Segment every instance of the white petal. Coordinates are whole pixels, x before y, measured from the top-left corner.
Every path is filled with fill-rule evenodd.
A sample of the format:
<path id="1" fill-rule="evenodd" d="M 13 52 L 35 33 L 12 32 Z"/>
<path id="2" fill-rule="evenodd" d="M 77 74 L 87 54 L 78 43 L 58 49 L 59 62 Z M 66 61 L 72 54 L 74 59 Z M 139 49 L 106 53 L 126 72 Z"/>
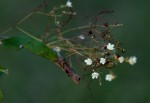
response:
<path id="1" fill-rule="evenodd" d="M 114 50 L 114 44 L 108 43 L 107 48 L 109 50 Z"/>
<path id="2" fill-rule="evenodd" d="M 86 39 L 85 38 L 85 36 L 83 35 L 79 35 L 78 38 L 82 40 Z"/>
<path id="3" fill-rule="evenodd" d="M 66 4 L 67 7 L 72 7 L 72 2 L 69 0 L 68 0 Z"/>
<path id="4" fill-rule="evenodd" d="M 133 65 L 137 62 L 137 57 L 133 56 L 129 58 L 129 62 L 132 66 Z"/>
<path id="5" fill-rule="evenodd" d="M 106 63 L 106 59 L 104 58 L 100 58 L 100 63 L 104 65 Z"/>
<path id="6" fill-rule="evenodd" d="M 99 75 L 99 73 L 95 72 L 93 72 L 91 76 L 92 76 L 92 79 L 97 79 Z"/>
<path id="7" fill-rule="evenodd" d="M 88 58 L 85 60 L 84 61 L 87 65 L 91 65 L 92 64 L 92 60 L 89 58 Z"/>
<path id="8" fill-rule="evenodd" d="M 108 81 L 112 81 L 115 77 L 115 76 L 111 74 L 107 74 L 105 78 L 107 82 Z"/>
<path id="9" fill-rule="evenodd" d="M 120 63 L 123 63 L 124 61 L 124 57 L 119 57 L 118 59 Z"/>

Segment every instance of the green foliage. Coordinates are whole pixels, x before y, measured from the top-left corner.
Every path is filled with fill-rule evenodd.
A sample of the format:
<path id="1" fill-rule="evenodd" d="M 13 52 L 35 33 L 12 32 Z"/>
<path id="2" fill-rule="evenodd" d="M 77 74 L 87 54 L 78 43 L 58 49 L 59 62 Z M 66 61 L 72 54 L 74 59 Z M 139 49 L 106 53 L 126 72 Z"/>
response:
<path id="1" fill-rule="evenodd" d="M 0 67 L 0 77 L 5 74 L 8 74 L 8 69 L 4 68 L 1 64 Z"/>
<path id="2" fill-rule="evenodd" d="M 19 49 L 24 48 L 32 52 L 37 55 L 41 56 L 49 60 L 55 61 L 57 58 L 57 54 L 55 52 L 42 42 L 41 41 L 31 37 L 23 36 L 14 36 L 16 37 L 12 37 L 2 40 L 2 43 L 3 47 L 14 49 Z"/>
<path id="3" fill-rule="evenodd" d="M 4 68 L 1 64 L 0 67 L 0 77 L 5 74 L 8 74 L 8 69 Z M 1 89 L 0 90 L 0 102 L 3 98 L 3 95 Z"/>
<path id="4" fill-rule="evenodd" d="M 3 95 L 1 89 L 0 92 L 0 102 L 3 98 Z"/>

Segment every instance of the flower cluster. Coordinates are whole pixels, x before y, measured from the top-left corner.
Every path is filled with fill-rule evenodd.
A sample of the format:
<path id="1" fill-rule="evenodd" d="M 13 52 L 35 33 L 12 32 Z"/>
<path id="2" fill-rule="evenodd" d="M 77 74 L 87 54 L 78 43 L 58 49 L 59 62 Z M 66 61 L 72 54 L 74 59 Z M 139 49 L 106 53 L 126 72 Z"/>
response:
<path id="1" fill-rule="evenodd" d="M 95 61 L 100 65 L 97 66 L 100 68 L 102 68 L 102 66 L 107 67 L 108 64 L 109 66 L 109 63 L 114 64 L 126 62 L 130 64 L 130 65 L 134 65 L 137 61 L 137 57 L 136 56 L 132 56 L 128 58 L 127 56 L 125 59 L 125 57 L 117 55 L 114 53 L 108 55 L 112 55 L 111 56 L 112 61 L 108 60 L 111 59 L 106 56 L 107 57 L 101 57 L 97 60 L 99 60 L 99 62 Z M 111 70 L 111 73 L 107 74 L 106 73 L 105 80 L 107 81 L 111 81 L 116 78 L 116 76 Z M 112 51 L 114 51 L 112 50 L 117 51 L 115 49 L 115 45 L 111 43 L 108 43 L 106 46 L 108 51 L 105 52 Z M 90 64 L 91 66 L 94 61 L 93 59 L 89 58 L 88 58 L 84 60 L 87 66 L 88 65 L 89 66 Z M 94 79 L 98 79 L 100 75 L 99 74 L 97 71 L 96 73 L 94 69 L 94 71 L 91 75 L 93 80 Z M 114 55 L 116 56 L 113 56 Z"/>
<path id="2" fill-rule="evenodd" d="M 132 65 L 134 65 L 137 61 L 137 57 L 136 56 L 132 56 L 128 58 L 129 57 L 126 58 L 122 56 L 119 56 L 113 53 L 109 55 L 114 55 L 116 56 L 112 56 L 112 59 L 114 60 L 110 61 L 109 59 L 109 58 L 100 57 L 99 60 L 99 66 L 98 64 L 99 68 L 105 65 L 109 65 L 110 62 L 113 64 L 113 62 L 116 63 L 121 63 L 126 62 Z M 108 81 L 111 81 L 117 77 L 112 73 L 109 74 L 107 74 L 105 78 L 107 82 Z M 88 58 L 83 61 L 87 64 L 86 65 L 90 66 L 88 65 L 93 65 L 91 64 L 95 61 L 90 58 Z M 114 46 L 116 45 L 109 43 L 108 43 L 106 47 L 108 48 L 106 49 L 113 51 L 111 50 L 115 50 Z M 91 76 L 92 76 L 92 79 L 98 79 L 99 75 L 99 73 L 97 72 L 93 72 Z"/>
<path id="3" fill-rule="evenodd" d="M 111 81 L 115 79 L 116 77 L 115 73 L 113 73 L 113 69 L 112 68 L 116 66 L 125 62 L 131 65 L 134 65 L 137 61 L 137 56 L 125 57 L 123 53 L 126 51 L 122 48 L 119 41 L 115 40 L 112 34 L 111 29 L 118 27 L 123 26 L 122 24 L 110 24 L 106 22 L 102 24 L 103 23 L 98 22 L 100 14 L 104 15 L 102 14 L 112 13 L 112 11 L 111 10 L 105 11 L 103 11 L 100 13 L 95 17 L 91 19 L 87 25 L 81 26 L 79 26 L 65 30 L 69 23 L 73 21 L 73 16 L 77 16 L 77 13 L 73 11 L 73 5 L 71 1 L 67 0 L 66 4 L 59 7 L 55 7 L 47 14 L 50 15 L 54 20 L 54 24 L 56 28 L 49 28 L 50 30 L 48 31 L 55 31 L 57 35 L 52 36 L 54 35 L 49 36 L 45 35 L 46 40 L 48 47 L 52 48 L 58 55 L 59 56 L 64 57 L 61 55 L 65 55 L 65 58 L 68 59 L 69 63 L 63 62 L 61 67 L 65 68 L 64 63 L 72 65 L 72 58 L 79 62 L 81 68 L 89 68 L 83 72 L 90 71 L 90 72 L 92 79 L 101 79 L 102 76 L 100 75 L 101 69 L 106 69 L 110 72 L 106 74 L 102 73 L 102 75 L 105 75 L 105 80 L 107 81 Z M 68 33 L 72 34 L 67 37 L 66 34 L 70 34 Z M 56 34 L 54 33 L 47 33 L 50 34 Z M 51 37 L 52 38 L 47 38 L 47 37 Z"/>

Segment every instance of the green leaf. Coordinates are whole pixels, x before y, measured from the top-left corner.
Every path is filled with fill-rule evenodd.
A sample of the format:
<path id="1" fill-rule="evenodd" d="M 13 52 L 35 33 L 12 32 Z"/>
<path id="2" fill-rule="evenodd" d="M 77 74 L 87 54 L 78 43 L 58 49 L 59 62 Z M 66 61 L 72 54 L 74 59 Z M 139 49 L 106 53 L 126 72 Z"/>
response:
<path id="1" fill-rule="evenodd" d="M 8 74 L 8 69 L 4 68 L 1 64 L 0 67 L 0 77 L 5 74 Z"/>
<path id="2" fill-rule="evenodd" d="M 4 68 L 1 64 L 0 67 L 0 77 L 5 74 L 8 74 L 8 69 Z M 0 90 L 0 101 L 2 101 L 3 97 L 3 95 L 1 89 Z"/>
<path id="3" fill-rule="evenodd" d="M 0 90 L 0 101 L 2 101 L 3 97 L 3 95 L 1 89 Z"/>
<path id="4" fill-rule="evenodd" d="M 25 36 L 14 36 L 16 37 L 12 37 L 2 40 L 2 46 L 5 47 L 15 49 L 21 49 L 23 47 L 28 50 L 32 52 L 37 55 L 41 56 L 50 60 L 55 61 L 57 58 L 57 53 L 55 52 L 47 46 L 47 45 L 40 41 L 34 38 Z"/>

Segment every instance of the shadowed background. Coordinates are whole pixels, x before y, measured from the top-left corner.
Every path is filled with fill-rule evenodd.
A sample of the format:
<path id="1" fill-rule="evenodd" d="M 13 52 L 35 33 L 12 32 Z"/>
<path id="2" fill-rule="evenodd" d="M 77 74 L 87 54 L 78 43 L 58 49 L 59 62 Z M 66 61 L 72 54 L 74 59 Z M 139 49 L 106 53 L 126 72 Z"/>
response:
<path id="1" fill-rule="evenodd" d="M 80 14 L 84 16 L 95 14 L 103 10 L 110 9 L 114 10 L 115 12 L 107 17 L 109 22 L 114 23 L 118 22 L 123 24 L 124 26 L 112 30 L 113 34 L 115 38 L 121 41 L 122 45 L 126 50 L 125 56 L 136 55 L 138 59 L 137 65 L 132 66 L 125 64 L 120 65 L 114 69 L 115 73 L 116 73 L 118 78 L 111 82 L 106 82 L 103 77 L 102 86 L 99 86 L 99 82 L 95 80 L 90 89 L 83 84 L 75 85 L 67 75 L 58 67 L 54 63 L 33 54 L 24 49 L 20 51 L 8 50 L 0 48 L 0 64 L 2 64 L 9 69 L 9 75 L 0 78 L 0 86 L 4 95 L 3 103 L 84 103 L 124 103 L 150 103 L 150 82 L 149 58 L 149 54 L 150 50 L 149 45 L 149 33 L 150 25 L 149 27 L 150 19 L 150 5 L 149 7 L 150 1 L 148 0 L 91 0 L 72 0 L 74 9 Z M 0 29 L 1 31 L 10 26 L 14 24 L 29 13 L 38 5 L 43 1 L 41 0 L 0 0 Z M 24 28 L 30 32 L 34 34 L 40 35 L 45 30 L 43 25 L 47 22 L 42 17 L 36 18 L 38 20 L 34 23 L 34 17 L 24 24 Z M 49 9 L 60 4 L 65 4 L 67 0 L 49 0 Z M 15 35 L 16 31 L 13 31 L 8 33 L 14 35 Z M 79 23 L 75 23 L 74 25 L 79 25 Z"/>

